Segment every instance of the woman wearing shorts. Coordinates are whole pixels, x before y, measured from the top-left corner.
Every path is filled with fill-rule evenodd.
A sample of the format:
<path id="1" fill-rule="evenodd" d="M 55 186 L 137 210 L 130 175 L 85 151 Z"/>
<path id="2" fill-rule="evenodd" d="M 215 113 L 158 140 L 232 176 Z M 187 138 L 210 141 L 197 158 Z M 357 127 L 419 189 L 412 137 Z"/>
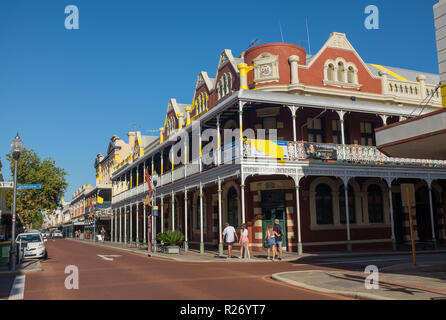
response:
<path id="1" fill-rule="evenodd" d="M 241 228 L 240 235 L 240 259 L 244 258 L 243 257 L 243 250 L 245 249 L 247 253 L 248 257 L 248 259 L 250 259 L 249 242 L 248 234 L 248 230 L 246 226 L 246 224 L 243 224 Z"/>
<path id="2" fill-rule="evenodd" d="M 268 227 L 267 231 L 265 235 L 265 238 L 267 242 L 267 259 L 270 260 L 270 255 L 271 249 L 272 247 L 272 261 L 275 261 L 276 250 L 275 241 L 275 237 L 276 233 L 273 229 L 273 227 L 272 225 L 268 225 Z"/>

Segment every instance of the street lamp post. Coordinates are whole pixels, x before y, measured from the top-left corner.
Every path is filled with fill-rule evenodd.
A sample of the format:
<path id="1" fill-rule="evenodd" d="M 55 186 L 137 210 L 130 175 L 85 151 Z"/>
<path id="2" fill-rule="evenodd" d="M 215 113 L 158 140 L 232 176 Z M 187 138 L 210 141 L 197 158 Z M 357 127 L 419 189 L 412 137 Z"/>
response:
<path id="1" fill-rule="evenodd" d="M 16 254 L 15 232 L 16 226 L 16 208 L 17 186 L 17 178 L 18 160 L 23 149 L 23 143 L 18 134 L 18 132 L 11 144 L 12 153 L 14 161 L 14 174 L 13 197 L 12 220 L 12 244 L 10 254 L 11 270 L 15 272 L 16 264 L 16 260 L 15 262 Z"/>

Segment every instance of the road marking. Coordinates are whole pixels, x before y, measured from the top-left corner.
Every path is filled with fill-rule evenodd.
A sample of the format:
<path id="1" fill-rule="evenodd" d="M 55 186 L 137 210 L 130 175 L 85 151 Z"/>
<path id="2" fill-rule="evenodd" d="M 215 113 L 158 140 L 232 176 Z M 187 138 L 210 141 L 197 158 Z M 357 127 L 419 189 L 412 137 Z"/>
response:
<path id="1" fill-rule="evenodd" d="M 105 260 L 110 261 L 114 261 L 114 258 L 121 257 L 121 255 L 99 255 L 98 253 L 98 256 Z"/>
<path id="2" fill-rule="evenodd" d="M 325 265 L 342 264 L 356 263 L 373 262 L 382 262 L 399 261 L 403 261 L 408 259 L 373 259 L 371 260 L 358 260 L 348 261 L 350 260 L 345 261 L 331 262 L 322 263 L 306 264 L 293 264 L 293 266 L 321 266 Z"/>
<path id="3" fill-rule="evenodd" d="M 19 275 L 17 276 L 16 276 L 11 289 L 9 297 L 9 300 L 23 300 L 24 296 L 25 280 L 26 275 Z"/>

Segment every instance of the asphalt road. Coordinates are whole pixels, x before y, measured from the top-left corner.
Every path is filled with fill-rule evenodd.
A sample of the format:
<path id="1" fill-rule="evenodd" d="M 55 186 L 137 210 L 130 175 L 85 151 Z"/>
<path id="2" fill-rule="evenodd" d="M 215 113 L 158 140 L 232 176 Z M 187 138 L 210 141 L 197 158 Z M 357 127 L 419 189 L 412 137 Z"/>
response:
<path id="1" fill-rule="evenodd" d="M 187 263 L 155 258 L 115 249 L 95 246 L 61 239 L 47 241 L 49 259 L 42 262 L 43 271 L 26 275 L 24 294 L 24 300 L 59 300 L 120 299 L 144 300 L 148 299 L 169 300 L 305 300 L 347 299 L 345 297 L 315 292 L 281 283 L 270 279 L 271 274 L 278 272 L 314 269 L 330 269 L 322 266 L 316 267 L 308 265 L 300 266 L 287 262 L 241 263 Z M 65 286 L 66 278 L 72 274 L 65 274 L 66 266 L 76 266 L 79 271 L 79 288 L 68 290 Z"/>

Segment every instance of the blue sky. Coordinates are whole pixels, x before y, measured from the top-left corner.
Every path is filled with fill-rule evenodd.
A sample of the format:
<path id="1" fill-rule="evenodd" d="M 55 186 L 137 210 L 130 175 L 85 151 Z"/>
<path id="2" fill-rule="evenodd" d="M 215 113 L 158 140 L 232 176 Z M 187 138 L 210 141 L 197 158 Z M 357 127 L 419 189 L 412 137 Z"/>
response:
<path id="1" fill-rule="evenodd" d="M 436 73 L 438 69 L 432 6 L 438 1 L 377 0 L 261 1 L 194 1 L 100 0 L 0 0 L 0 158 L 3 162 L 5 179 L 11 179 L 5 157 L 18 130 L 27 148 L 33 149 L 42 157 L 51 157 L 69 173 L 68 180 L 70 184 L 65 199 L 69 201 L 74 190 L 83 184 L 94 184 L 95 176 L 93 165 L 96 153 L 105 153 L 110 138 L 114 133 L 126 140 L 126 132 L 135 128 L 147 134 L 163 125 L 168 98 L 175 98 L 182 103 L 191 103 L 196 77 L 201 70 L 207 71 L 212 78 L 215 74 L 220 52 L 224 49 L 232 49 L 233 55 L 237 56 L 246 49 L 253 39 L 259 39 L 258 44 L 281 41 L 279 22 L 282 26 L 284 40 L 307 48 L 305 19 L 308 18 L 313 54 L 317 51 L 334 31 L 346 33 L 349 40 L 366 62 Z M 380 9 L 380 30 L 366 30 L 364 8 L 372 3 Z M 65 6 L 73 4 L 79 8 L 80 30 L 65 30 Z"/>

